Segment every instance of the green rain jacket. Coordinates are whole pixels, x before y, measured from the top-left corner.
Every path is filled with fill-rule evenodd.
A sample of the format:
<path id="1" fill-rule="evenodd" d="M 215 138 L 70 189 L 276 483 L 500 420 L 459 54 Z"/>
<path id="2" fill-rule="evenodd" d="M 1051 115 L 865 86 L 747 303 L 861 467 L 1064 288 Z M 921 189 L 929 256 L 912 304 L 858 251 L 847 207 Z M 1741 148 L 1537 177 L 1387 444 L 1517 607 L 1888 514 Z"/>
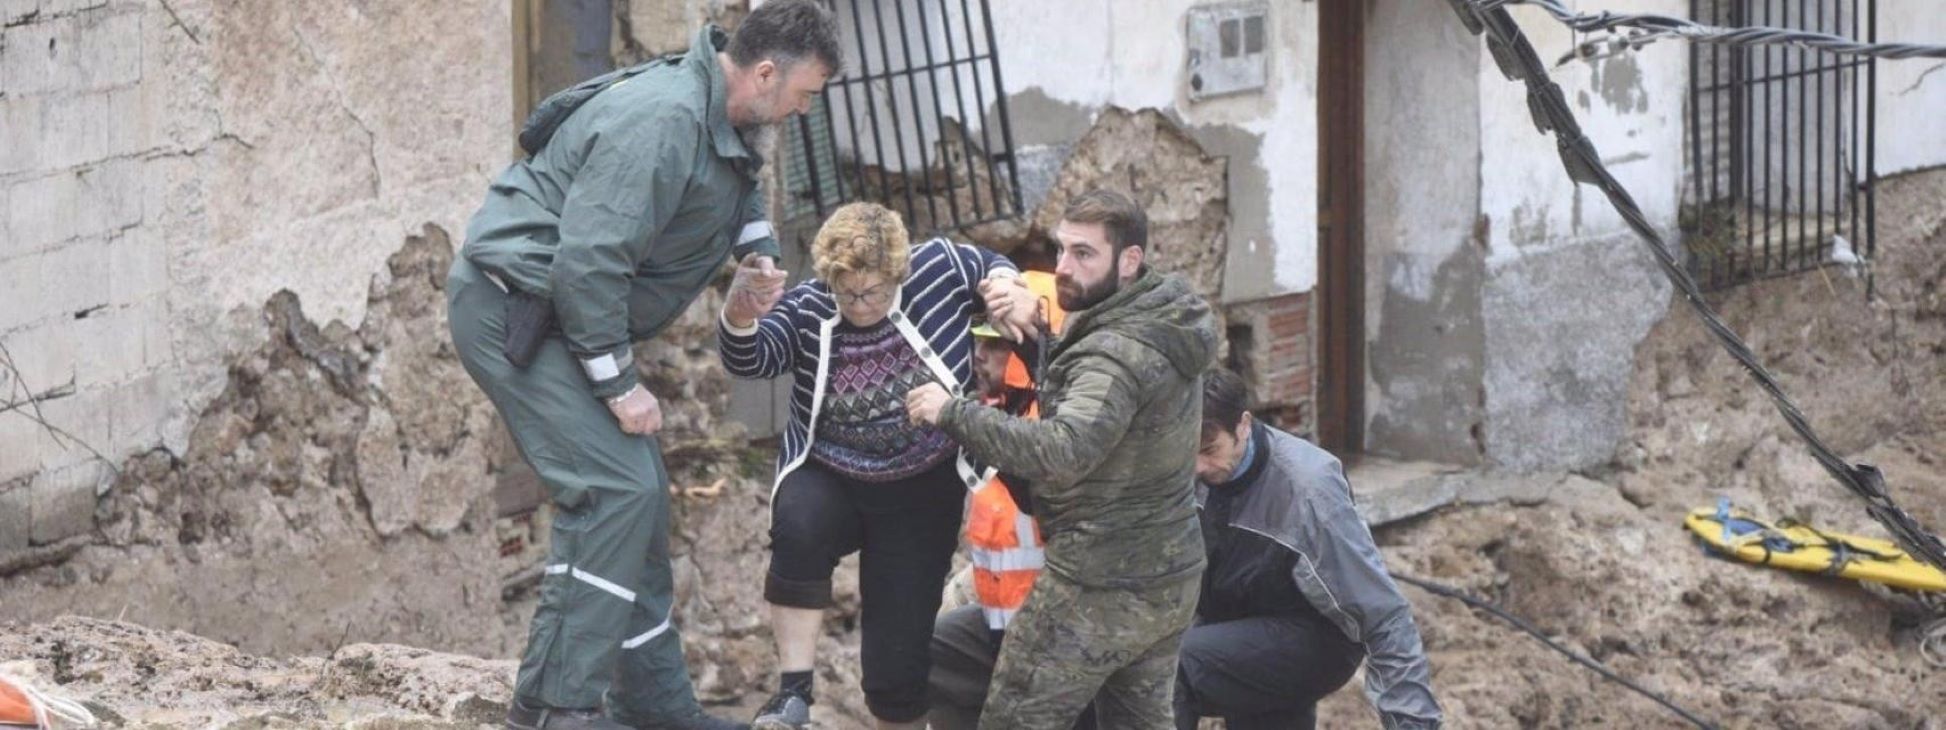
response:
<path id="1" fill-rule="evenodd" d="M 490 186 L 486 200 L 469 224 L 462 255 L 503 286 L 551 299 L 562 334 L 588 379 L 594 396 L 606 399 L 626 392 L 640 382 L 630 355 L 632 342 L 652 338 L 684 311 L 732 254 L 777 253 L 757 175 L 763 161 L 728 122 L 725 81 L 716 55 L 729 40 L 720 28 L 706 27 L 686 54 L 609 86 L 572 113 L 537 154 L 512 164 Z"/>
<path id="2" fill-rule="evenodd" d="M 1094 307 L 1069 313 L 1063 334 L 1050 351 L 1038 421 L 1019 419 L 963 398 L 952 399 L 941 412 L 939 426 L 981 462 L 1030 481 L 1037 518 L 1047 534 L 1046 570 L 1085 586 L 1136 590 L 1196 576 L 1206 562 L 1194 498 L 1195 466 L 1201 427 L 1201 376 L 1213 361 L 1218 343 L 1215 320 L 1208 305 L 1180 276 L 1160 274 L 1146 268 L 1134 281 Z"/>

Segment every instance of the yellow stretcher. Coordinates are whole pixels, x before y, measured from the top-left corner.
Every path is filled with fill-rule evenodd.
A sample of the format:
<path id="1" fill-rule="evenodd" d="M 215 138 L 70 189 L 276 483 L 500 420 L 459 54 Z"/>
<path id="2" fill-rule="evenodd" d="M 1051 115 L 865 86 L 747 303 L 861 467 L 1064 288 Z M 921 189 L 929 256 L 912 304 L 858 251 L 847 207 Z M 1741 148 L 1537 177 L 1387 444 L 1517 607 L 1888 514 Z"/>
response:
<path id="1" fill-rule="evenodd" d="M 1946 573 L 1911 557 L 1889 540 L 1826 532 L 1788 519 L 1771 526 L 1733 508 L 1725 498 L 1715 507 L 1695 508 L 1685 517 L 1685 526 L 1713 553 L 1747 562 L 1791 570 L 1840 576 L 1915 591 L 1946 592 Z"/>

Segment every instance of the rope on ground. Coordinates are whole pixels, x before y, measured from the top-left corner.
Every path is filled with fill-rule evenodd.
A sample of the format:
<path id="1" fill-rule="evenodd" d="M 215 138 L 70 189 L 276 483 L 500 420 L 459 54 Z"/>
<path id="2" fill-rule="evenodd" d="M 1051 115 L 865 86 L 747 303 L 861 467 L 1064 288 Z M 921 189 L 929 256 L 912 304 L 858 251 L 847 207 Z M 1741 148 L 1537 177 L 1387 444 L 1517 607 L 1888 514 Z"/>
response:
<path id="1" fill-rule="evenodd" d="M 1392 578 L 1424 589 L 1437 595 L 1458 600 L 1472 607 L 1489 613 L 1537 639 L 1548 647 L 1599 674 L 1604 678 L 1621 685 L 1663 706 L 1698 727 L 1710 730 L 1714 726 L 1664 697 L 1617 674 L 1598 661 L 1563 646 L 1526 621 L 1492 603 L 1474 596 L 1460 589 L 1394 572 Z"/>
<path id="2" fill-rule="evenodd" d="M 1523 4 L 1542 8 L 1556 20 L 1580 33 L 1616 32 L 1609 40 L 1611 53 L 1645 45 L 1659 39 L 1673 37 L 1696 42 L 1738 46 L 1789 45 L 1832 54 L 1894 59 L 1925 58 L 1946 58 L 1946 45 L 1911 43 L 1882 43 L 1862 42 L 1838 35 L 1796 29 L 1764 26 L 1738 27 L 1713 26 L 1678 17 L 1647 13 L 1620 13 L 1611 11 L 1576 13 L 1559 0 L 1482 0 L 1475 6 L 1483 12 L 1508 5 Z M 1582 45 L 1576 55 L 1587 57 L 1594 55 L 1586 51 L 1598 44 L 1592 42 Z M 1626 36 L 1619 34 L 1624 28 L 1630 31 Z"/>
<path id="3" fill-rule="evenodd" d="M 1597 186 L 1634 232 L 1647 244 L 1656 263 L 1727 352 L 1738 361 L 1770 397 L 1780 414 L 1803 440 L 1811 454 L 1830 475 L 1866 502 L 1866 509 L 1910 554 L 1946 572 L 1946 543 L 1927 531 L 1886 493 L 1883 474 L 1873 465 L 1847 463 L 1827 445 L 1747 344 L 1719 318 L 1699 288 L 1625 188 L 1608 172 L 1591 140 L 1583 134 L 1559 85 L 1549 79 L 1547 70 L 1531 43 L 1503 6 L 1511 0 L 1447 0 L 1470 32 L 1484 35 L 1496 64 L 1508 78 L 1526 82 L 1530 113 L 1542 134 L 1553 132 L 1565 168 L 1573 181 Z M 1553 0 L 1519 0 L 1544 4 Z"/>
<path id="4" fill-rule="evenodd" d="M 1930 664 L 1935 667 L 1946 669 L 1946 616 L 1941 616 L 1924 626 L 1921 630 L 1920 652 L 1923 658 Z"/>

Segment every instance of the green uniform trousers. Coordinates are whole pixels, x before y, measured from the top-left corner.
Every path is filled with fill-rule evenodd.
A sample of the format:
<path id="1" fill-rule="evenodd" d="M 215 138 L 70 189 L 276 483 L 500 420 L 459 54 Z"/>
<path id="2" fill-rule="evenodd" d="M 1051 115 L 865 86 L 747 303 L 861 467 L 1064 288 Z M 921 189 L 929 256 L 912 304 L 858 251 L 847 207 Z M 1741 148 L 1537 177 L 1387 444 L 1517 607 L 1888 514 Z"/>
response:
<path id="1" fill-rule="evenodd" d="M 507 294 L 465 258 L 458 258 L 447 279 L 449 325 L 458 357 L 500 413 L 525 459 L 539 474 L 556 509 L 540 598 L 517 675 L 515 697 L 528 706 L 581 709 L 605 706 L 617 721 L 639 726 L 652 726 L 699 713 L 677 632 L 670 621 L 674 590 L 668 552 L 670 513 L 668 478 L 655 438 L 623 433 L 606 405 L 592 395 L 581 368 L 560 338 L 549 338 L 527 370 L 514 369 L 502 352 Z"/>
<path id="2" fill-rule="evenodd" d="M 1100 728 L 1174 730 L 1172 699 L 1182 638 L 1192 621 L 1200 587 L 1200 569 L 1182 578 L 1137 589 L 1087 587 L 1047 571 L 1039 576 L 1029 597 L 1007 628 L 979 724 L 980 730 L 1068 730 L 1092 699 Z"/>

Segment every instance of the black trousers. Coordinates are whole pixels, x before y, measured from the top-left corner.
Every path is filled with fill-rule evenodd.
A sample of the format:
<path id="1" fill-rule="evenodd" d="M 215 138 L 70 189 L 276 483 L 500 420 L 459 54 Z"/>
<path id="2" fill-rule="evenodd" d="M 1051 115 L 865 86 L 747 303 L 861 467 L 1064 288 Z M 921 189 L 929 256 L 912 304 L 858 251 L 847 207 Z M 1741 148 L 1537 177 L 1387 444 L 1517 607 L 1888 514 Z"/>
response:
<path id="1" fill-rule="evenodd" d="M 1365 658 L 1363 649 L 1318 615 L 1312 613 L 1296 616 L 1255 617 L 1196 625 L 1187 632 L 1181 649 L 1174 703 L 1178 730 L 1194 730 L 1200 717 L 1222 717 L 1229 730 L 1309 730 L 1315 727 L 1315 704 L 1345 684 Z"/>
<path id="2" fill-rule="evenodd" d="M 772 552 L 765 588 L 767 602 L 791 608 L 822 609 L 832 605 L 831 575 L 842 557 L 860 551 L 862 685 L 868 707 L 877 718 L 891 722 L 910 722 L 926 715 L 931 634 L 958 537 L 967 492 L 951 459 L 922 474 L 896 482 L 864 483 L 844 478 L 811 460 L 785 478 L 773 503 Z"/>

